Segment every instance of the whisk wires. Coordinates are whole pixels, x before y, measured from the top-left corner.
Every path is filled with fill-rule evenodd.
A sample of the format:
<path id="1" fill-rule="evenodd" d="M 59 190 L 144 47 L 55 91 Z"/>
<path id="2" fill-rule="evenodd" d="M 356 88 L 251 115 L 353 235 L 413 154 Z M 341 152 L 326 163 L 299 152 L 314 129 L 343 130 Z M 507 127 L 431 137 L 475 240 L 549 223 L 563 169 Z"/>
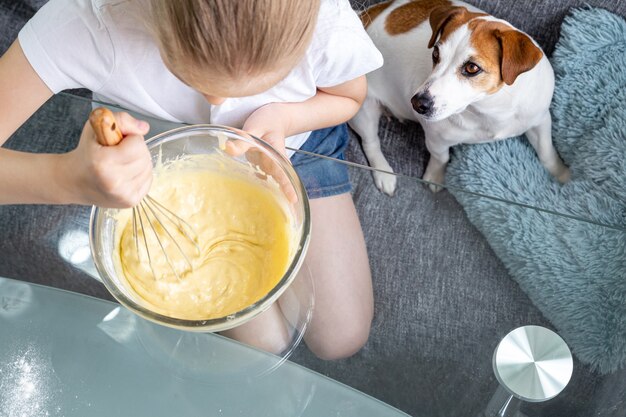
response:
<path id="1" fill-rule="evenodd" d="M 141 243 L 145 251 L 150 268 L 155 279 L 159 279 L 154 269 L 154 253 L 151 253 L 147 229 L 150 231 L 167 264 L 177 279 L 181 280 L 181 272 L 176 267 L 172 259 L 174 255 L 166 249 L 173 246 L 176 256 L 182 257 L 187 265 L 187 270 L 193 270 L 193 265 L 188 254 L 179 242 L 181 236 L 194 246 L 196 254 L 200 254 L 200 248 L 197 242 L 197 236 L 192 226 L 161 203 L 147 195 L 137 206 L 133 208 L 132 221 L 133 238 L 139 258 L 142 252 Z M 168 238 L 173 244 L 166 247 L 162 238 Z"/>

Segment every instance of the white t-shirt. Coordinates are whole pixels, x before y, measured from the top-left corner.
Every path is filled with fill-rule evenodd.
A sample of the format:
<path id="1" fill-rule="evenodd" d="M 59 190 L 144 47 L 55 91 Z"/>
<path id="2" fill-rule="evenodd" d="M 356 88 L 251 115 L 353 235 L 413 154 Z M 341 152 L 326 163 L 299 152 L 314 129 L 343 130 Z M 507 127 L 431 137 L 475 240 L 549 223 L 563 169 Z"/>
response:
<path id="1" fill-rule="evenodd" d="M 316 29 L 311 44 L 302 60 L 285 79 L 269 90 L 254 96 L 228 99 L 219 106 L 210 105 L 201 94 L 181 82 L 164 65 L 155 42 L 140 21 L 142 11 L 138 2 L 131 0 L 49 0 L 19 33 L 19 41 L 27 59 L 45 84 L 55 93 L 67 89 L 84 87 L 93 91 L 96 97 L 149 116 L 174 122 L 222 124 L 240 128 L 251 113 L 262 105 L 272 102 L 302 102 L 315 95 L 317 87 L 331 87 L 358 77 L 379 68 L 383 62 L 382 56 L 373 44 L 363 28 L 359 19 L 347 0 L 322 0 Z M 287 147 L 298 148 L 307 140 L 309 132 L 287 138 Z"/>

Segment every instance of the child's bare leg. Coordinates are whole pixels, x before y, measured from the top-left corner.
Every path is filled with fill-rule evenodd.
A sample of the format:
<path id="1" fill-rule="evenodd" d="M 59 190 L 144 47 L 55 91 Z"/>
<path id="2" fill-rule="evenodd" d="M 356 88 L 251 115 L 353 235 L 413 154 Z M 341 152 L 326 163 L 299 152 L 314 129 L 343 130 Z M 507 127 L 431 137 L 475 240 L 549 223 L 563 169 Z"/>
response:
<path id="1" fill-rule="evenodd" d="M 235 328 L 222 332 L 223 335 L 241 342 L 261 349 L 272 353 L 279 354 L 285 350 L 291 342 L 291 338 L 286 321 L 278 305 L 275 302 L 270 308 L 250 321 Z"/>
<path id="2" fill-rule="evenodd" d="M 304 336 L 307 345 L 312 352 L 322 359 L 337 359 L 350 356 L 358 351 L 367 341 L 373 316 L 373 295 L 370 268 L 361 226 L 350 193 L 335 196 L 310 200 L 313 226 L 312 237 L 307 256 L 307 262 L 313 278 L 315 291 L 315 308 L 312 320 Z"/>

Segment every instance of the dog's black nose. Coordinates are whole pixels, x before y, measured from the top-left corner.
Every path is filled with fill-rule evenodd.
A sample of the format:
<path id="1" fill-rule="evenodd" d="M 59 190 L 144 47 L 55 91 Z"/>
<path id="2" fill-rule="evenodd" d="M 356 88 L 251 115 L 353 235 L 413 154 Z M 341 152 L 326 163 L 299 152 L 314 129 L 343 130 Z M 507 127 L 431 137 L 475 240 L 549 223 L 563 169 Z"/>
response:
<path id="1" fill-rule="evenodd" d="M 429 92 L 417 94 L 411 98 L 411 102 L 412 106 L 416 112 L 422 115 L 427 115 L 431 113 L 433 109 L 434 103 L 433 99 Z"/>

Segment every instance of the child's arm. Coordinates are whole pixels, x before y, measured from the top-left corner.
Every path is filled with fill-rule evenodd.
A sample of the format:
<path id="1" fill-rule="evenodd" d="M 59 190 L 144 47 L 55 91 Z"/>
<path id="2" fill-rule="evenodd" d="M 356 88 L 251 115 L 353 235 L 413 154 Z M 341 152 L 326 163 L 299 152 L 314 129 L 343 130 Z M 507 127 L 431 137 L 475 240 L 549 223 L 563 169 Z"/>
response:
<path id="1" fill-rule="evenodd" d="M 285 152 L 284 138 L 300 133 L 337 125 L 348 121 L 357 113 L 365 98 L 367 91 L 367 83 L 365 75 L 355 79 L 334 87 L 326 88 L 319 88 L 315 96 L 303 102 L 297 103 L 271 103 L 260 108 L 249 117 L 244 125 L 244 130 L 267 141 L 281 151 Z"/>
<path id="2" fill-rule="evenodd" d="M 118 146 L 105 148 L 96 143 L 92 129 L 87 125 L 84 129 L 78 147 L 72 152 L 65 154 L 36 154 L 0 149 L 0 204 L 31 204 L 35 203 L 62 204 L 70 203 L 85 204 L 96 204 L 109 207 L 128 207 L 138 201 L 148 190 L 151 180 L 151 160 L 142 136 L 149 129 L 145 122 L 140 123 L 128 115 L 118 113 L 117 120 L 126 138 Z M 52 93 L 33 69 L 26 58 L 17 40 L 0 59 L 0 146 L 50 97 Z"/>
<path id="3" fill-rule="evenodd" d="M 0 146 L 4 143 L 15 130 L 20 126 L 47 100 L 51 97 L 52 93 L 31 67 L 20 46 L 18 41 L 15 41 L 0 59 L 0 109 Z"/>

